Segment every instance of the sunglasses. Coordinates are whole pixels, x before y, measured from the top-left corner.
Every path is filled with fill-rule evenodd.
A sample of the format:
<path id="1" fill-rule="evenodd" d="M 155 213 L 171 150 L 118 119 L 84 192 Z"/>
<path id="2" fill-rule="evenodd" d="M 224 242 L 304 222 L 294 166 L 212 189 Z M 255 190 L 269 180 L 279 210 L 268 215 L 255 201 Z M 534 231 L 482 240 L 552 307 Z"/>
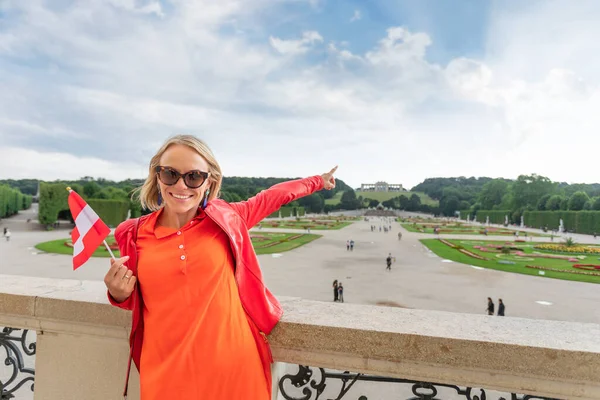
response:
<path id="1" fill-rule="evenodd" d="M 194 189 L 198 188 L 205 182 L 209 175 L 209 173 L 197 170 L 193 170 L 182 174 L 176 170 L 170 167 L 158 166 L 155 169 L 155 170 L 161 182 L 166 185 L 171 186 L 176 184 L 182 176 L 185 184 L 188 188 Z"/>

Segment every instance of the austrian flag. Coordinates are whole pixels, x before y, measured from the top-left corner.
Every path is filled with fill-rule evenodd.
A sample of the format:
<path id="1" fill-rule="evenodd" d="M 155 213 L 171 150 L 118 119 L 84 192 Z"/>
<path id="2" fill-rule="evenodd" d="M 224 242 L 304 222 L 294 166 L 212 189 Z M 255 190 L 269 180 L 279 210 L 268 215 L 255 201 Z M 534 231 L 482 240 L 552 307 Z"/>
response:
<path id="1" fill-rule="evenodd" d="M 66 188 L 69 192 L 68 202 L 70 210 L 76 226 L 71 233 L 73 248 L 73 269 L 75 270 L 84 264 L 91 256 L 98 247 L 106 238 L 110 232 L 110 228 L 105 224 L 88 204 L 75 192 L 69 188 Z"/>

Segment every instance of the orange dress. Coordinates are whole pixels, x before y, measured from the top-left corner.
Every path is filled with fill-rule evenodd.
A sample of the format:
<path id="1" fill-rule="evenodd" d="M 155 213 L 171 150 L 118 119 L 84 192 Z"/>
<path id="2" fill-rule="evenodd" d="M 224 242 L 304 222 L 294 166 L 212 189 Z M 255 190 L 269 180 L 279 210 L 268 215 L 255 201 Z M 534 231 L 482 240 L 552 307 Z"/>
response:
<path id="1" fill-rule="evenodd" d="M 140 368 L 141 400 L 245 399 L 252 400 L 270 400 L 270 376 L 266 377 L 252 331 L 253 327 L 242 306 L 234 276 L 234 259 L 226 233 L 201 211 L 190 223 L 178 230 L 155 226 L 160 211 L 155 213 L 139 229 L 137 243 L 139 252 L 138 277 L 144 301 L 144 322 L 145 326 Z"/>

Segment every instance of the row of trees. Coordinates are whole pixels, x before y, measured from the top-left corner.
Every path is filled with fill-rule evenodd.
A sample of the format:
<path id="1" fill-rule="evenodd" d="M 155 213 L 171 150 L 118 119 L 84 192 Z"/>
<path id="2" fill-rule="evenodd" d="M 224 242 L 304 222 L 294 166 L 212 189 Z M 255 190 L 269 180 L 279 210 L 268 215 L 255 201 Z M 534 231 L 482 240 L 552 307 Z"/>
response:
<path id="1" fill-rule="evenodd" d="M 71 219 L 67 201 L 68 194 L 65 189 L 69 186 L 84 198 L 109 225 L 115 225 L 125 219 L 128 213 L 134 217 L 149 212 L 142 209 L 138 200 L 132 197 L 132 191 L 143 184 L 144 180 L 126 180 L 118 182 L 106 180 L 101 178 L 84 177 L 75 181 L 56 181 L 52 183 L 46 183 L 31 179 L 25 180 L 10 180 L 4 181 L 7 189 L 22 196 L 21 191 L 34 195 L 40 186 L 40 205 L 38 218 L 40 223 L 50 226 L 60 219 Z M 246 200 L 261 191 L 291 178 L 262 178 L 224 177 L 220 197 L 226 201 L 232 202 Z M 350 189 L 343 181 L 337 179 L 336 188 L 330 191 L 323 190 L 309 196 L 293 202 L 288 205 L 298 212 L 322 212 L 325 207 L 325 199 L 335 196 L 337 192 Z M 6 207 L 0 199 L 0 217 L 3 209 L 7 210 L 6 215 L 17 213 L 12 205 Z M 4 199 L 3 191 L 0 191 L 0 196 Z M 30 205 L 31 196 L 25 196 L 29 201 Z"/>
<path id="2" fill-rule="evenodd" d="M 515 180 L 483 178 L 436 178 L 428 179 L 411 190 L 425 192 L 431 197 L 440 201 L 440 210 L 444 215 L 451 216 L 458 210 L 471 211 L 474 215 L 479 210 L 510 210 L 509 217 L 516 222 L 525 211 L 567 211 L 600 210 L 600 184 L 571 184 L 555 182 L 544 176 L 533 174 L 531 175 L 521 175 Z"/>
<path id="3" fill-rule="evenodd" d="M 30 207 L 32 202 L 32 196 L 23 194 L 19 189 L 12 188 L 7 185 L 0 185 L 0 218 L 4 218 L 16 214 L 18 211 L 26 209 Z"/>

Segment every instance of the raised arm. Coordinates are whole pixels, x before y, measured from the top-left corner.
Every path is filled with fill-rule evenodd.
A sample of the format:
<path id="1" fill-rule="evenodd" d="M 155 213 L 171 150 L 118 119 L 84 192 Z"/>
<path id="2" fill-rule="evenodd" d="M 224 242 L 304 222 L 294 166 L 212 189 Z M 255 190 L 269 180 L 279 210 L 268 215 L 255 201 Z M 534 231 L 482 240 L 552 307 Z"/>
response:
<path id="1" fill-rule="evenodd" d="M 328 173 L 297 180 L 288 181 L 277 184 L 268 189 L 262 191 L 255 196 L 245 201 L 232 203 L 231 205 L 245 221 L 247 227 L 250 228 L 254 226 L 263 219 L 276 211 L 282 206 L 291 202 L 299 198 L 307 196 L 322 189 L 330 190 L 335 187 L 335 180 L 333 176 L 337 166 Z"/>

